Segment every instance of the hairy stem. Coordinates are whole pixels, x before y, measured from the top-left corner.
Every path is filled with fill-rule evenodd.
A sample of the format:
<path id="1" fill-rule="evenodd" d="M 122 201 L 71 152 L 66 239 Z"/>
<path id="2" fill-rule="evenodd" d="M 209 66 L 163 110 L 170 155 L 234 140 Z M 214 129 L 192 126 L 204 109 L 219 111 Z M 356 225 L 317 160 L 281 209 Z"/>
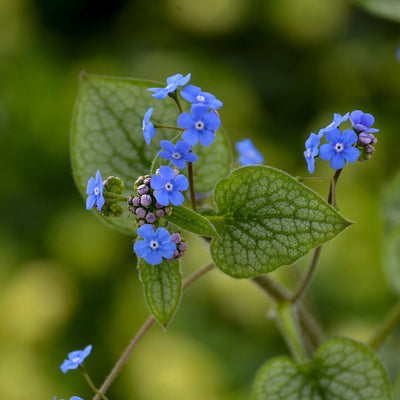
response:
<path id="1" fill-rule="evenodd" d="M 195 195 L 194 182 L 193 168 L 193 164 L 192 162 L 188 162 L 188 179 L 189 183 L 190 197 L 192 209 L 195 213 L 197 210 L 197 208 Z"/>
<path id="2" fill-rule="evenodd" d="M 297 180 L 301 182 L 310 181 L 327 181 L 331 182 L 332 180 L 332 178 L 328 177 L 297 177 Z"/>
<path id="3" fill-rule="evenodd" d="M 100 400 L 101 396 L 103 396 L 111 385 L 114 380 L 121 370 L 123 366 L 134 349 L 139 342 L 146 333 L 155 322 L 155 318 L 151 315 L 145 322 L 137 333 L 126 348 L 109 374 L 106 378 L 93 400 Z M 202 268 L 195 272 L 187 278 L 185 280 L 183 284 L 183 289 L 185 289 L 193 282 L 214 268 L 216 264 L 212 263 Z"/>
<path id="4" fill-rule="evenodd" d="M 108 400 L 107 397 L 98 390 L 92 381 L 83 365 L 79 365 L 79 368 L 87 382 L 96 395 L 100 396 L 103 400 Z"/>
<path id="5" fill-rule="evenodd" d="M 291 299 L 289 293 L 281 286 L 275 281 L 265 275 L 260 276 L 250 279 L 264 291 L 274 300 L 278 303 Z"/>
<path id="6" fill-rule="evenodd" d="M 379 329 L 369 343 L 370 347 L 375 350 L 379 347 L 391 332 L 400 320 L 400 302 L 398 302 L 390 312 Z"/>

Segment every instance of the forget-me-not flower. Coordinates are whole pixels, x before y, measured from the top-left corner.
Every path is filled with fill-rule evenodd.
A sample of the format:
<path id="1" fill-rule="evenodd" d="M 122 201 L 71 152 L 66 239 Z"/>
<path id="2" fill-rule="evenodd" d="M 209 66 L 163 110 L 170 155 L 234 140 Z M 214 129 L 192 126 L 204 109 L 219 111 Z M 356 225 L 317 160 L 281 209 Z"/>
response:
<path id="1" fill-rule="evenodd" d="M 152 225 L 146 224 L 137 229 L 137 234 L 145 240 L 137 240 L 134 245 L 134 250 L 139 257 L 144 258 L 146 262 L 152 265 L 157 265 L 161 263 L 163 257 L 167 259 L 172 258 L 176 250 L 176 244 L 171 241 L 171 236 L 167 229 L 163 228 L 158 228 L 155 232 Z"/>
<path id="2" fill-rule="evenodd" d="M 239 154 L 240 154 L 239 161 L 240 164 L 245 166 L 248 165 L 255 165 L 264 163 L 264 158 L 260 152 L 256 148 L 250 139 L 247 138 L 243 140 L 236 142 L 236 148 Z"/>
<path id="3" fill-rule="evenodd" d="M 151 187 L 155 190 L 154 194 L 158 202 L 163 206 L 167 206 L 170 202 L 176 206 L 181 205 L 184 201 L 184 195 L 180 192 L 188 189 L 189 185 L 187 178 L 183 175 L 179 175 L 175 176 L 175 171 L 171 167 L 167 166 L 161 166 L 159 169 L 159 175 L 152 175 L 151 182 Z"/>
<path id="4" fill-rule="evenodd" d="M 313 173 L 315 168 L 314 165 L 315 161 L 315 157 L 317 156 L 319 151 L 318 147 L 320 143 L 320 137 L 314 133 L 311 133 L 310 137 L 306 140 L 305 145 L 306 149 L 304 152 L 304 156 L 308 165 L 308 169 L 310 173 Z"/>
<path id="5" fill-rule="evenodd" d="M 184 77 L 182 74 L 176 74 L 172 76 L 167 78 L 167 86 L 163 88 L 150 88 L 146 90 L 150 91 L 155 92 L 152 96 L 158 99 L 162 99 L 166 98 L 169 94 L 175 92 L 175 90 L 180 86 L 184 86 L 190 81 L 191 75 L 190 73 Z"/>
<path id="6" fill-rule="evenodd" d="M 69 399 L 72 400 L 85 400 L 77 396 L 73 396 Z M 54 396 L 53 400 L 56 400 L 56 396 Z M 65 399 L 61 399 L 59 400 L 63 400 Z"/>
<path id="7" fill-rule="evenodd" d="M 86 209 L 89 210 L 96 204 L 99 211 L 100 211 L 105 203 L 105 200 L 103 194 L 103 183 L 101 175 L 99 170 L 97 170 L 95 178 L 91 177 L 88 182 L 87 187 L 86 194 L 88 194 L 86 205 Z"/>
<path id="8" fill-rule="evenodd" d="M 379 129 L 373 128 L 371 128 L 371 127 L 375 121 L 375 119 L 372 114 L 362 112 L 361 110 L 354 110 L 350 115 L 350 120 L 352 124 L 354 130 L 358 133 L 364 132 L 372 134 L 373 133 L 379 132 Z"/>
<path id="9" fill-rule="evenodd" d="M 360 150 L 352 145 L 356 143 L 358 139 L 357 134 L 353 130 L 347 129 L 342 133 L 338 128 L 326 132 L 326 139 L 331 143 L 323 144 L 320 148 L 319 155 L 322 160 L 330 160 L 331 167 L 338 170 L 344 167 L 346 161 L 353 164 L 360 156 Z"/>
<path id="10" fill-rule="evenodd" d="M 346 114 L 342 116 L 341 114 L 335 113 L 334 112 L 334 117 L 332 121 L 329 125 L 324 128 L 320 129 L 318 135 L 319 138 L 322 138 L 324 134 L 330 130 L 337 128 L 341 125 L 340 124 L 348 120 L 349 118 L 349 113 L 346 113 Z"/>
<path id="11" fill-rule="evenodd" d="M 220 108 L 224 104 L 220 100 L 216 99 L 216 97 L 212 94 L 207 92 L 203 92 L 201 88 L 193 85 L 188 85 L 182 90 L 181 95 L 184 99 L 192 103 L 199 103 L 205 105 L 211 109 L 216 110 Z"/>
<path id="12" fill-rule="evenodd" d="M 191 113 L 183 113 L 178 116 L 178 125 L 185 130 L 182 135 L 182 139 L 190 145 L 193 146 L 199 142 L 204 146 L 210 145 L 214 140 L 216 130 L 220 127 L 221 123 L 220 119 L 217 113 L 209 110 L 207 106 L 200 104 L 193 104 L 191 108 Z"/>
<path id="13" fill-rule="evenodd" d="M 145 114 L 143 119 L 142 128 L 144 138 L 147 144 L 148 145 L 149 145 L 151 140 L 155 135 L 156 131 L 154 126 L 152 122 L 150 122 L 150 119 L 153 112 L 153 108 L 149 108 Z"/>
<path id="14" fill-rule="evenodd" d="M 84 350 L 80 350 L 74 351 L 68 354 L 68 359 L 64 360 L 63 364 L 60 367 L 60 368 L 64 374 L 65 373 L 69 370 L 72 369 L 76 369 L 82 364 L 84 360 L 90 353 L 92 349 L 92 345 L 88 345 Z"/>
<path id="15" fill-rule="evenodd" d="M 186 168 L 186 162 L 194 162 L 198 159 L 197 155 L 191 152 L 192 147 L 184 141 L 178 140 L 175 147 L 172 142 L 163 139 L 160 143 L 161 148 L 165 151 L 159 151 L 158 155 L 163 158 L 171 161 L 171 163 L 181 169 Z"/>

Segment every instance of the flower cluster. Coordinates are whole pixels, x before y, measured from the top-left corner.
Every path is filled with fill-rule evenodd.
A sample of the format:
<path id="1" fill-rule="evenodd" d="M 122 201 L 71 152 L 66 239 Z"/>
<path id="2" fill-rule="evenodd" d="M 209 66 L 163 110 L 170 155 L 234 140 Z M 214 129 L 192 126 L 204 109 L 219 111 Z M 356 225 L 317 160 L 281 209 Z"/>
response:
<path id="1" fill-rule="evenodd" d="M 331 167 L 337 170 L 341 169 L 345 166 L 346 162 L 352 163 L 359 159 L 369 159 L 375 151 L 373 144 L 377 143 L 377 139 L 373 134 L 380 130 L 370 127 L 375 123 L 375 119 L 371 114 L 362 112 L 359 109 L 341 116 L 340 114 L 334 114 L 334 119 L 329 125 L 319 130 L 318 134 L 312 133 L 306 141 L 305 146 L 304 156 L 308 165 L 308 169 L 310 173 L 314 172 L 315 157 L 319 156 L 322 160 L 326 161 L 330 160 Z M 349 119 L 353 129 L 347 129 L 342 132 L 339 128 L 340 125 Z M 320 140 L 325 136 L 328 143 L 320 145 Z"/>
<path id="2" fill-rule="evenodd" d="M 178 259 L 184 255 L 187 248 L 187 243 L 178 232 L 176 232 L 171 235 L 171 241 L 175 243 L 177 248 L 173 255 L 173 257 L 169 259 L 170 261 Z"/>

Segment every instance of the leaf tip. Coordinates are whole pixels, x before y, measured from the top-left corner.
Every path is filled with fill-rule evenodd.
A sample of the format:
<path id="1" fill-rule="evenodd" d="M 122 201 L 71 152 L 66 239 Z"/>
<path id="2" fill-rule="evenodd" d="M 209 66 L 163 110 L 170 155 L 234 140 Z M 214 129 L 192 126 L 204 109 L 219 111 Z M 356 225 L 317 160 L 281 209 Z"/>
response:
<path id="1" fill-rule="evenodd" d="M 79 74 L 79 80 L 82 81 L 88 78 L 89 75 L 82 69 Z"/>

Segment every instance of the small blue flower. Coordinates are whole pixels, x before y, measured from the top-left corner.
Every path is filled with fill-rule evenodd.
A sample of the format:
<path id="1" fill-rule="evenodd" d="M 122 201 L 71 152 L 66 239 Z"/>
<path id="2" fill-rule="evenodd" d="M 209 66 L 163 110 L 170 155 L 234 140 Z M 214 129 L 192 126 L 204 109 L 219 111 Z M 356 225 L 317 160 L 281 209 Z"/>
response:
<path id="1" fill-rule="evenodd" d="M 88 182 L 87 187 L 86 194 L 88 194 L 86 205 L 86 209 L 89 210 L 96 204 L 99 211 L 100 211 L 105 203 L 105 200 L 103 194 L 103 183 L 101 175 L 99 170 L 97 170 L 95 178 L 91 177 Z"/>
<path id="2" fill-rule="evenodd" d="M 239 154 L 240 154 L 239 161 L 240 164 L 245 166 L 248 165 L 255 165 L 264 163 L 264 158 L 260 152 L 256 148 L 250 139 L 247 138 L 243 140 L 236 143 L 236 148 Z"/>
<path id="3" fill-rule="evenodd" d="M 84 350 L 80 350 L 74 351 L 68 354 L 68 359 L 64 360 L 63 364 L 60 367 L 63 373 L 67 373 L 66 372 L 71 369 L 76 369 L 80 366 L 79 365 L 83 363 L 84 359 L 89 355 L 92 349 L 92 345 L 88 345 Z"/>
<path id="4" fill-rule="evenodd" d="M 193 85 L 188 85 L 182 90 L 181 95 L 184 99 L 192 103 L 199 103 L 205 105 L 211 109 L 216 110 L 220 108 L 224 104 L 220 100 L 216 99 L 214 95 L 207 92 L 203 92 L 201 88 Z"/>
<path id="5" fill-rule="evenodd" d="M 338 128 L 340 125 L 342 123 L 348 120 L 349 118 L 349 113 L 344 114 L 346 115 L 341 116 L 340 114 L 336 113 L 334 113 L 334 118 L 332 122 L 327 126 L 326 127 L 319 130 L 318 137 L 321 138 L 322 138 L 324 134 L 330 130 Z"/>
<path id="6" fill-rule="evenodd" d="M 199 142 L 204 146 L 210 145 L 214 140 L 215 132 L 220 126 L 221 122 L 218 114 L 214 111 L 209 111 L 207 106 L 200 104 L 193 104 L 191 108 L 191 113 L 183 113 L 178 116 L 178 123 L 179 127 L 186 129 L 182 135 L 182 139 L 190 145 L 193 146 Z"/>
<path id="7" fill-rule="evenodd" d="M 158 99 L 162 99 L 166 98 L 169 94 L 174 92 L 179 86 L 183 86 L 187 84 L 191 78 L 191 74 L 190 73 L 184 77 L 182 74 L 176 74 L 172 76 L 167 78 L 167 86 L 163 88 L 150 88 L 146 90 L 150 91 L 155 92 L 152 96 Z"/>
<path id="8" fill-rule="evenodd" d="M 69 399 L 72 400 L 85 400 L 77 396 L 73 396 Z M 53 400 L 56 400 L 56 396 L 54 396 Z M 59 400 L 63 400 L 65 399 L 61 399 Z"/>
<path id="9" fill-rule="evenodd" d="M 161 151 L 157 154 L 161 157 L 168 160 L 171 160 L 171 163 L 181 169 L 186 168 L 186 162 L 194 162 L 198 159 L 197 155 L 191 152 L 192 148 L 191 146 L 183 141 L 179 140 L 174 147 L 172 142 L 165 140 L 160 141 L 160 146 L 166 151 Z"/>
<path id="10" fill-rule="evenodd" d="M 158 202 L 163 206 L 167 206 L 170 202 L 176 206 L 181 205 L 184 201 L 184 197 L 181 191 L 187 190 L 189 185 L 187 178 L 183 175 L 179 175 L 175 176 L 175 171 L 171 167 L 165 166 L 159 167 L 159 175 L 153 175 L 151 179 L 151 187 L 155 190 L 154 194 Z"/>
<path id="11" fill-rule="evenodd" d="M 172 258 L 176 250 L 176 244 L 172 242 L 170 233 L 164 228 L 158 228 L 155 233 L 152 225 L 146 224 L 137 229 L 138 236 L 144 239 L 135 242 L 134 246 L 134 250 L 139 257 L 144 258 L 146 262 L 152 265 L 157 265 L 161 263 L 163 257 L 167 259 Z"/>
<path id="12" fill-rule="evenodd" d="M 308 165 L 308 169 L 310 173 L 314 173 L 315 166 L 314 168 L 315 158 L 318 154 L 318 147 L 320 143 L 320 140 L 319 136 L 314 133 L 311 133 L 310 137 L 306 140 L 305 145 L 306 149 L 304 152 L 304 156 Z"/>
<path id="13" fill-rule="evenodd" d="M 356 143 L 358 139 L 357 134 L 353 130 L 347 129 L 342 133 L 338 128 L 328 131 L 326 134 L 326 139 L 331 143 L 327 144 L 323 144 L 320 149 L 319 155 L 322 160 L 330 160 L 331 167 L 338 170 L 344 167 L 346 161 L 352 163 L 356 161 L 360 155 L 360 150 L 352 145 Z"/>
<path id="14" fill-rule="evenodd" d="M 149 108 L 147 112 L 145 114 L 143 119 L 142 128 L 144 138 L 148 146 L 149 144 L 150 146 L 150 142 L 153 137 L 154 137 L 156 132 L 153 124 L 150 120 L 153 110 L 153 108 Z"/>
<path id="15" fill-rule="evenodd" d="M 375 121 L 375 119 L 371 114 L 362 112 L 361 110 L 354 110 L 350 115 L 350 120 L 352 124 L 354 130 L 358 133 L 364 132 L 369 133 L 374 133 L 379 132 L 379 129 L 374 128 L 370 128 L 373 124 Z"/>

